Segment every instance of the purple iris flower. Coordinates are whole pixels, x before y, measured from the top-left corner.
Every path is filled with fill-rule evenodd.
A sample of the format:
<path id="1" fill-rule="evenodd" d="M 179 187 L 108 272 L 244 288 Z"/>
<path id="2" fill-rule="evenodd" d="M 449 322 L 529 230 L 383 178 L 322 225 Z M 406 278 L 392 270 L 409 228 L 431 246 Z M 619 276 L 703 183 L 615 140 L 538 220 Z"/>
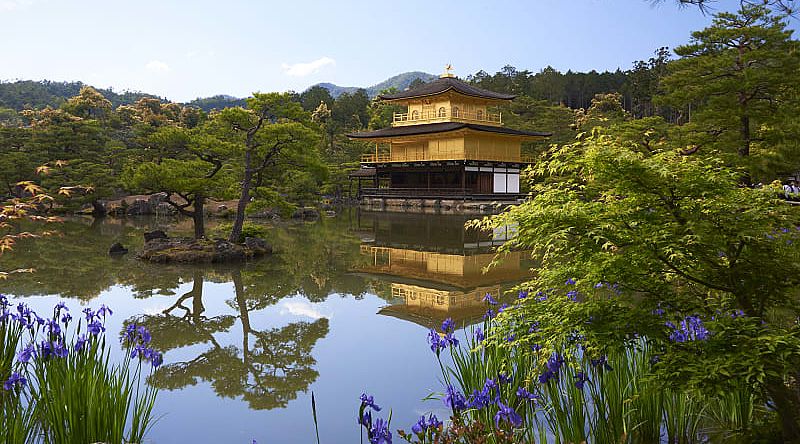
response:
<path id="1" fill-rule="evenodd" d="M 490 293 L 487 293 L 485 297 L 482 299 L 486 302 L 491 305 L 497 305 L 498 303 L 492 296 Z"/>
<path id="2" fill-rule="evenodd" d="M 609 365 L 606 354 L 599 357 L 601 358 L 596 359 L 592 359 L 590 360 L 590 364 L 594 367 L 598 367 L 602 370 L 606 370 L 609 371 L 613 368 Z"/>
<path id="3" fill-rule="evenodd" d="M 81 334 L 77 339 L 74 346 L 74 350 L 77 352 L 82 350 L 85 346 L 85 345 L 88 341 L 88 339 L 85 334 Z"/>
<path id="4" fill-rule="evenodd" d="M 441 330 L 445 333 L 452 332 L 455 330 L 455 324 L 452 318 L 448 318 L 443 321 L 443 322 L 441 326 Z"/>
<path id="5" fill-rule="evenodd" d="M 431 350 L 438 355 L 441 351 L 441 350 L 446 348 L 448 343 L 445 339 L 440 336 L 439 333 L 432 329 L 428 333 L 428 341 L 430 345 Z"/>
<path id="6" fill-rule="evenodd" d="M 516 394 L 518 398 L 530 401 L 534 401 L 539 398 L 538 397 L 537 395 L 531 393 L 523 387 L 519 387 L 516 393 Z"/>
<path id="7" fill-rule="evenodd" d="M 434 414 L 430 414 L 426 422 L 425 416 L 421 416 L 417 423 L 412 426 L 412 432 L 419 435 L 425 432 L 429 429 L 438 429 L 442 424 Z"/>
<path id="8" fill-rule="evenodd" d="M 497 403 L 499 409 L 497 413 L 494 418 L 496 426 L 499 428 L 500 426 L 500 422 L 503 421 L 507 422 L 513 426 L 517 427 L 521 426 L 523 421 L 521 416 L 511 407 L 506 405 L 501 402 Z"/>
<path id="9" fill-rule="evenodd" d="M 371 408 L 372 409 L 377 412 L 381 411 L 381 407 L 380 407 L 374 403 L 374 397 L 371 395 L 367 395 L 366 393 L 362 393 L 360 397 L 361 403 L 362 401 L 362 406 Z"/>
<path id="10" fill-rule="evenodd" d="M 96 313 L 97 316 L 101 316 L 104 318 L 108 315 L 113 315 L 113 311 L 108 307 L 106 305 L 102 304 Z"/>
<path id="11" fill-rule="evenodd" d="M 68 349 L 64 343 L 64 342 L 60 340 L 58 341 L 53 343 L 52 353 L 57 357 L 62 358 L 64 358 L 68 356 Z"/>
<path id="12" fill-rule="evenodd" d="M 389 428 L 389 424 L 381 418 L 377 418 L 375 422 L 370 431 L 370 444 L 392 444 L 392 434 Z"/>
<path id="13" fill-rule="evenodd" d="M 447 385 L 444 401 L 445 405 L 456 411 L 464 410 L 467 406 L 467 401 L 463 393 L 454 388 L 452 385 Z"/>
<path id="14" fill-rule="evenodd" d="M 694 341 L 702 341 L 708 339 L 711 333 L 706 329 L 700 317 L 698 316 L 688 316 L 681 321 L 677 326 L 669 321 L 664 324 L 669 328 L 673 330 L 669 335 L 669 339 L 674 342 L 680 343 Z"/>
<path id="15" fill-rule="evenodd" d="M 412 432 L 416 434 L 421 434 L 425 431 L 427 430 L 427 424 L 426 420 L 424 416 L 421 416 L 419 420 L 412 427 Z"/>
<path id="16" fill-rule="evenodd" d="M 97 320 L 96 320 L 89 322 L 87 325 L 87 331 L 93 335 L 96 336 L 100 334 L 102 332 L 106 330 L 102 323 Z"/>
<path id="17" fill-rule="evenodd" d="M 369 427 L 372 422 L 371 410 L 365 410 L 363 414 L 359 419 L 358 417 L 358 423 L 361 425 Z"/>
<path id="18" fill-rule="evenodd" d="M 21 387 L 27 385 L 27 379 L 17 372 L 13 372 L 9 379 L 4 382 L 3 385 L 4 390 L 9 391 L 13 389 L 13 388 L 17 386 Z"/>
<path id="19" fill-rule="evenodd" d="M 574 377 L 575 381 L 575 385 L 577 388 L 582 390 L 584 386 L 585 382 L 589 381 L 589 379 L 585 373 L 583 372 L 578 372 Z"/>
<path id="20" fill-rule="evenodd" d="M 471 395 L 468 404 L 468 408 L 478 409 L 478 410 L 486 407 L 492 404 L 492 399 L 490 391 L 486 386 L 480 390 L 475 389 Z"/>
<path id="21" fill-rule="evenodd" d="M 28 363 L 35 354 L 36 353 L 35 348 L 33 344 L 29 344 L 22 350 L 17 354 L 17 358 L 19 362 Z"/>
<path id="22" fill-rule="evenodd" d="M 49 319 L 47 320 L 48 332 L 51 334 L 56 336 L 61 334 L 61 329 L 60 325 L 57 321 L 56 319 Z"/>

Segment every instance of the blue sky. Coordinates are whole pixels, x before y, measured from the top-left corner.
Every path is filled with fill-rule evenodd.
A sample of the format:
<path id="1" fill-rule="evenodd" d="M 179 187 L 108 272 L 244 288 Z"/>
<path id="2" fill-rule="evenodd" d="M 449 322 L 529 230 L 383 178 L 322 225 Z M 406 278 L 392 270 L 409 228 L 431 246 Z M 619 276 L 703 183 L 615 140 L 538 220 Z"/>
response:
<path id="1" fill-rule="evenodd" d="M 149 92 L 180 101 L 217 94 L 245 96 L 254 91 L 303 90 L 314 83 L 326 81 L 345 86 L 369 86 L 401 72 L 419 70 L 439 74 L 446 63 L 451 63 L 460 77 L 482 70 L 492 73 L 507 64 L 535 71 L 549 65 L 561 70 L 609 70 L 630 68 L 631 61 L 648 58 L 659 45 L 672 47 L 687 42 L 691 31 L 706 27 L 712 19 L 692 7 L 678 8 L 672 0 L 654 6 L 646 0 L 536 0 L 518 1 L 484 0 L 373 1 L 291 0 L 275 1 L 215 0 L 0 0 L 0 80 L 28 79 L 79 80 L 98 86 Z M 714 4 L 717 11 L 735 8 L 737 1 L 721 0 Z"/>

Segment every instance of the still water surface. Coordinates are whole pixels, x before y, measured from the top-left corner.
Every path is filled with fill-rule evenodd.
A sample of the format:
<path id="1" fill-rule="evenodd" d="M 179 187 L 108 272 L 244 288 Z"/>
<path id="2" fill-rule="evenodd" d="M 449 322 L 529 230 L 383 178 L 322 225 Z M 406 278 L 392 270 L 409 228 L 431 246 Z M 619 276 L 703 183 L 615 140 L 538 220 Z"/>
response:
<path id="1" fill-rule="evenodd" d="M 512 254 L 498 267 L 482 272 L 492 258 L 491 247 L 502 242 L 502 233 L 486 235 L 463 230 L 464 218 L 451 216 L 363 213 L 354 211 L 313 223 L 269 227 L 268 239 L 276 248 L 273 256 L 235 266 L 170 266 L 141 263 L 130 255 L 113 259 L 105 252 L 117 240 L 133 250 L 141 248 L 143 231 L 160 227 L 173 234 L 190 234 L 191 226 L 166 220 L 72 220 L 59 227 L 62 236 L 20 242 L 12 253 L 3 256 L 2 269 L 36 267 L 36 273 L 0 282 L 0 291 L 45 313 L 58 301 L 66 301 L 75 313 L 81 305 L 107 305 L 115 311 L 106 325 L 113 337 L 129 322 L 143 323 L 151 329 L 154 347 L 164 353 L 165 362 L 149 381 L 161 389 L 156 406 L 158 421 L 149 435 L 150 443 L 263 443 L 315 442 L 311 410 L 311 391 L 315 396 L 322 443 L 358 442 L 357 411 L 361 392 L 371 393 L 385 410 L 393 410 L 392 428 L 409 428 L 423 412 L 447 416 L 440 401 L 422 401 L 430 393 L 440 391 L 439 367 L 426 342 L 427 330 L 450 316 L 463 327 L 480 319 L 485 307 L 481 300 L 486 293 L 498 294 L 529 273 L 522 254 Z"/>

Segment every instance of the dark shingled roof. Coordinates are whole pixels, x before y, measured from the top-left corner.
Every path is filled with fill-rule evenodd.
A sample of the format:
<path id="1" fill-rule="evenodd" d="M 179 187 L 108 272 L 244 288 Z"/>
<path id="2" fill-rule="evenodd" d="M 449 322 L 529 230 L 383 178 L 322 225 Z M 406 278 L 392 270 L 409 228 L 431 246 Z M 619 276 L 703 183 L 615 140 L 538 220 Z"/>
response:
<path id="1" fill-rule="evenodd" d="M 392 94 L 379 95 L 377 99 L 384 100 L 392 100 L 407 99 L 430 96 L 440 94 L 452 90 L 464 95 L 481 98 L 497 100 L 513 100 L 517 95 L 499 93 L 475 87 L 453 77 L 446 77 L 437 79 L 413 89 Z"/>
<path id="2" fill-rule="evenodd" d="M 372 177 L 376 175 L 376 169 L 374 168 L 360 168 L 360 169 L 353 171 L 349 173 L 349 177 Z"/>
<path id="3" fill-rule="evenodd" d="M 517 130 L 508 128 L 476 124 L 455 122 L 445 122 L 440 123 L 403 126 L 386 128 L 374 131 L 347 134 L 347 137 L 359 139 L 394 137 L 417 135 L 437 133 L 454 131 L 462 129 L 468 129 L 483 132 L 487 132 L 517 136 L 526 136 L 549 137 L 553 133 L 543 132 L 534 132 Z"/>

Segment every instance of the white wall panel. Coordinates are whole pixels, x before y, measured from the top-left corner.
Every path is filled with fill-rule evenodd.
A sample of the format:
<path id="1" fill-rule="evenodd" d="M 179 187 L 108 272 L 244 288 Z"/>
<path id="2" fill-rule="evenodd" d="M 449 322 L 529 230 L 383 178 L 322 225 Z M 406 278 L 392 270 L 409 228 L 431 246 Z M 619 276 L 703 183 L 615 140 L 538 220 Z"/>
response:
<path id="1" fill-rule="evenodd" d="M 495 173 L 493 179 L 493 193 L 507 193 L 507 183 L 506 185 L 507 174 L 503 173 Z"/>
<path id="2" fill-rule="evenodd" d="M 520 178 L 519 174 L 507 174 L 507 193 L 519 193 L 520 187 Z"/>

